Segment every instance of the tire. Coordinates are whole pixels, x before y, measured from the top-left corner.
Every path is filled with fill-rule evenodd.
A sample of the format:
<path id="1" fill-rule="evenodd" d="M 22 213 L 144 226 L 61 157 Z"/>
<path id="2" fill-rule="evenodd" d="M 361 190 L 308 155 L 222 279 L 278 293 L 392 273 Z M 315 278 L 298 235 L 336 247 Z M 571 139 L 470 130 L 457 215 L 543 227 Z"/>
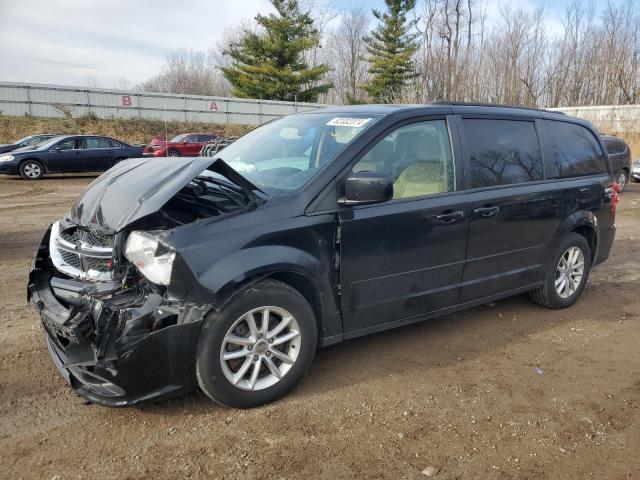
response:
<path id="1" fill-rule="evenodd" d="M 180 156 L 180 152 L 174 149 L 169 149 L 167 153 L 167 156 L 172 157 L 178 157 Z"/>
<path id="2" fill-rule="evenodd" d="M 624 170 L 621 170 L 616 178 L 616 182 L 618 183 L 619 187 L 619 192 L 623 192 L 625 189 L 629 181 L 629 176 L 626 170 L 622 169 Z"/>
<path id="3" fill-rule="evenodd" d="M 22 178 L 26 180 L 40 180 L 44 175 L 45 170 L 43 164 L 36 160 L 26 160 L 21 163 L 19 168 L 19 172 Z"/>
<path id="4" fill-rule="evenodd" d="M 558 246 L 552 258 L 545 266 L 545 274 L 542 286 L 530 292 L 531 299 L 540 305 L 554 309 L 566 308 L 574 304 L 580 296 L 586 285 L 591 267 L 591 250 L 586 238 L 572 231 L 564 237 Z M 575 248 L 580 251 L 581 256 L 575 264 L 579 265 L 582 261 L 582 270 L 577 287 L 573 281 L 574 289 L 570 288 L 571 284 L 567 281 L 563 284 L 561 280 L 562 274 L 559 270 L 561 267 L 560 263 L 562 258 L 567 259 L 568 252 L 575 252 Z M 572 278 L 577 279 L 578 275 L 576 273 L 568 275 Z M 561 295 L 558 290 L 565 286 Z M 556 289 L 556 281 L 560 283 Z M 580 269 L 572 271 L 576 272 Z"/>
<path id="5" fill-rule="evenodd" d="M 305 375 L 314 357 L 317 341 L 317 325 L 313 310 L 304 297 L 296 290 L 284 283 L 272 280 L 263 280 L 240 293 L 219 312 L 212 313 L 205 319 L 198 342 L 196 362 L 196 373 L 199 385 L 205 394 L 217 402 L 229 407 L 250 408 L 271 402 L 283 396 L 293 389 Z M 262 320 L 268 306 L 268 336 L 262 333 Z M 288 316 L 292 317 L 281 331 L 276 328 Z M 253 333 L 248 318 L 253 318 L 255 325 Z M 293 360 L 293 364 L 286 363 L 283 359 Z M 291 340 L 277 344 L 287 338 Z M 277 378 L 274 367 L 281 378 Z"/>

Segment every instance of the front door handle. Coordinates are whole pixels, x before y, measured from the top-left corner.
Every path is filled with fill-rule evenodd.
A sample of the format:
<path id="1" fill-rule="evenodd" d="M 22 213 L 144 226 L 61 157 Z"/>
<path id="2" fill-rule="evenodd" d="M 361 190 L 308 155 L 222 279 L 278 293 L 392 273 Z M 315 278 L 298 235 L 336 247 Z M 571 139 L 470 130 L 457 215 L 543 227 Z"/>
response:
<path id="1" fill-rule="evenodd" d="M 486 206 L 482 207 L 479 207 L 474 210 L 474 214 L 481 217 L 490 217 L 494 215 L 499 212 L 499 207 L 495 206 Z"/>
<path id="2" fill-rule="evenodd" d="M 439 215 L 437 215 L 433 218 L 439 223 L 445 223 L 443 224 L 452 223 L 455 221 L 464 217 L 464 211 L 447 211 Z"/>

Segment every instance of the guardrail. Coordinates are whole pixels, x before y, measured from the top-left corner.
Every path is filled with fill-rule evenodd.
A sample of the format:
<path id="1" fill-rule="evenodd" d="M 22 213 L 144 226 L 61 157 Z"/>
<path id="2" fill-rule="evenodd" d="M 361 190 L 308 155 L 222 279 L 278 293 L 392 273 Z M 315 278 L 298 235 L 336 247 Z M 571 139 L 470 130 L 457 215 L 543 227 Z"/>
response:
<path id="1" fill-rule="evenodd" d="M 25 115 L 60 118 L 67 116 L 78 117 L 89 114 L 102 118 L 142 118 L 172 121 L 188 121 L 209 123 L 259 125 L 272 119 L 300 111 L 306 111 L 324 107 L 324 105 L 317 104 L 189 95 L 168 94 L 153 92 L 143 92 L 123 91 L 112 89 L 87 88 L 57 85 L 15 83 L 11 82 L 0 82 L 0 111 L 6 115 Z"/>

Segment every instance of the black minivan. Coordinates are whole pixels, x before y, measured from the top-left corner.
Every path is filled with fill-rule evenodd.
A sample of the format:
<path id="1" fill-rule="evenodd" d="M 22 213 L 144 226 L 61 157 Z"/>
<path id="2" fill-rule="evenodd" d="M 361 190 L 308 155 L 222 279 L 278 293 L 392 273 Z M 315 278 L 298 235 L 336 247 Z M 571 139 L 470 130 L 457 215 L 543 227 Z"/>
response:
<path id="1" fill-rule="evenodd" d="M 88 186 L 69 213 L 47 230 L 31 265 L 27 295 L 40 313 L 50 354 L 59 371 L 82 397 L 103 405 L 125 405 L 199 387 L 211 398 L 231 407 L 251 407 L 271 401 L 289 392 L 306 373 L 317 347 L 419 321 L 524 292 L 543 307 L 562 308 L 572 305 L 584 290 L 591 268 L 608 257 L 615 234 L 616 190 L 608 157 L 598 134 L 589 123 L 557 113 L 534 109 L 446 103 L 416 106 L 359 106 L 324 109 L 288 116 L 258 128 L 217 153 L 217 157 L 132 159 L 119 163 Z"/>

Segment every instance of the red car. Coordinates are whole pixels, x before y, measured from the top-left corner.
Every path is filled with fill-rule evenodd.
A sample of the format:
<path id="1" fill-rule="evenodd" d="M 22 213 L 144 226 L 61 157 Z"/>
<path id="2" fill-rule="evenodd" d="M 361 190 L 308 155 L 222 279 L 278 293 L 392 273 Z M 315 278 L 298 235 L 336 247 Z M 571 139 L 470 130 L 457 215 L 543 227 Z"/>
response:
<path id="1" fill-rule="evenodd" d="M 208 142 L 217 138 L 217 135 L 205 133 L 188 133 L 179 135 L 168 141 L 164 140 L 162 136 L 157 136 L 152 139 L 151 144 L 146 146 L 143 155 L 148 156 L 164 157 L 181 156 L 194 157 L 198 155 L 203 145 Z"/>

